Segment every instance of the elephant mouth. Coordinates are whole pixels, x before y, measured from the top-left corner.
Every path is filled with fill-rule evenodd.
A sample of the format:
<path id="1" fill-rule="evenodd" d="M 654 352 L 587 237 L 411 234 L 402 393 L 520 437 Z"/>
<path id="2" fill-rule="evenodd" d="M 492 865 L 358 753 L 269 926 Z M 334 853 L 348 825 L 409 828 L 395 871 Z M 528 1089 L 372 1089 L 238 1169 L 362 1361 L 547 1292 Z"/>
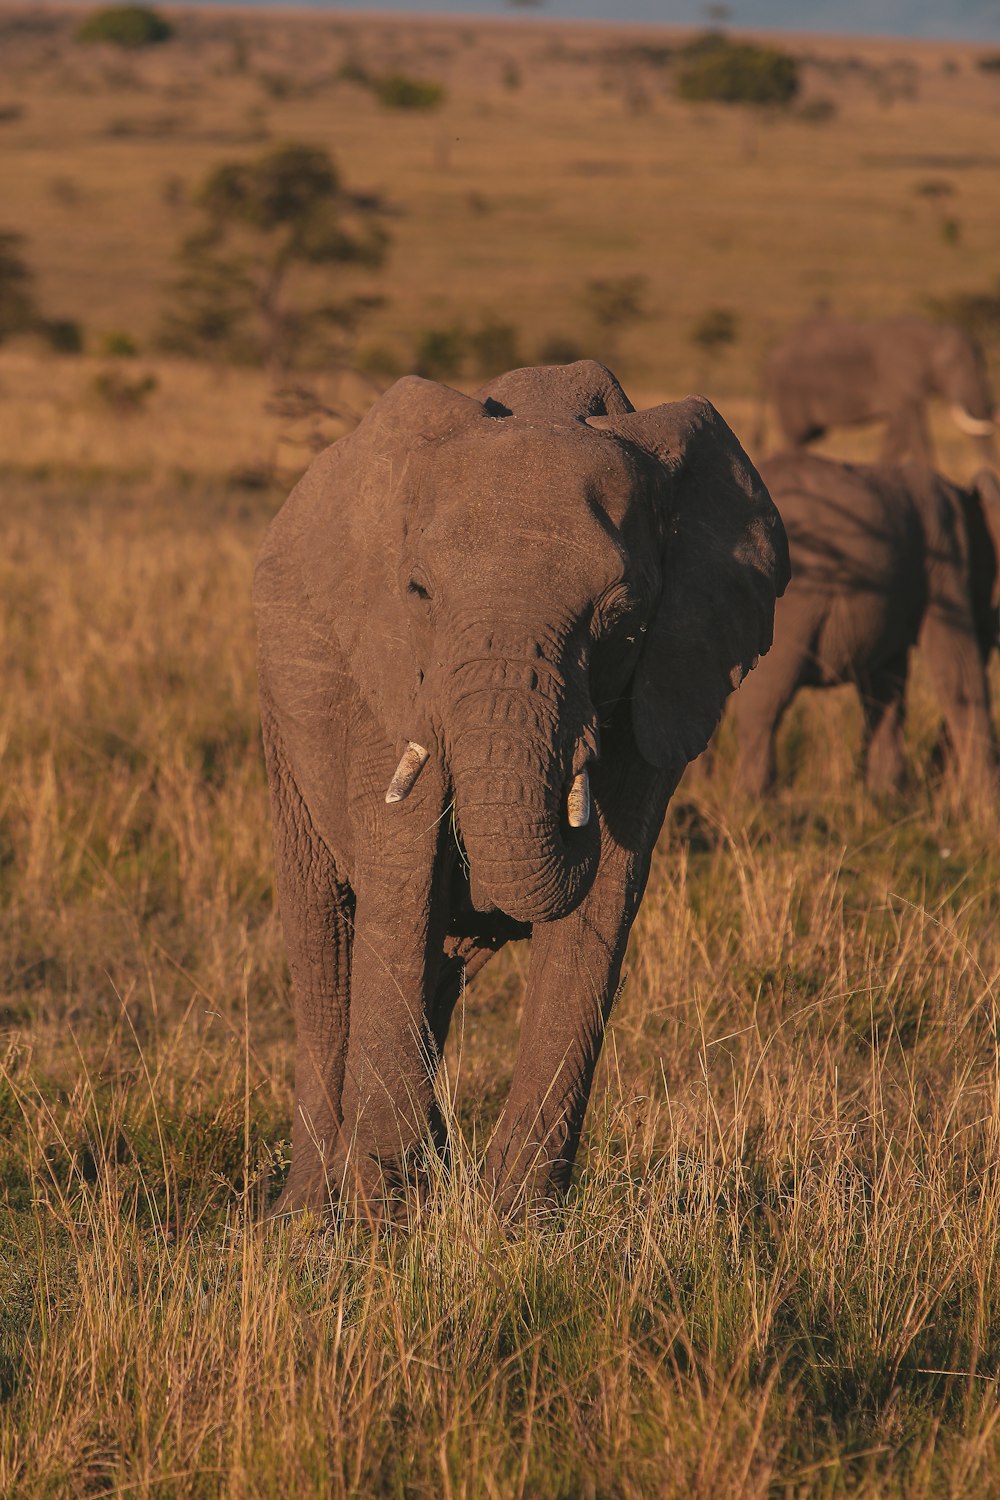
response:
<path id="1" fill-rule="evenodd" d="M 410 794 L 430 757 L 430 751 L 412 739 L 408 744 L 392 777 L 385 795 L 385 803 L 391 805 L 404 801 Z M 565 798 L 565 809 L 568 826 L 573 829 L 585 828 L 589 824 L 591 813 L 591 799 L 588 763 L 572 776 Z"/>

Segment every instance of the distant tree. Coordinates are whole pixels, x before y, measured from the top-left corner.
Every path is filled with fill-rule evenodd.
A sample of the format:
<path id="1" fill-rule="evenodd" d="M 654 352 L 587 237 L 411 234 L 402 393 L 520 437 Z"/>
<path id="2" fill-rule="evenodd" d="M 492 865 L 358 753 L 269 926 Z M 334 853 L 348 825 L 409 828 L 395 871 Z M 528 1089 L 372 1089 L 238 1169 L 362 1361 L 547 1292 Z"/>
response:
<path id="1" fill-rule="evenodd" d="M 76 39 L 84 43 L 104 43 L 131 50 L 165 42 L 174 35 L 173 28 L 166 19 L 149 6 L 125 4 L 102 8 L 91 15 L 77 28 Z"/>
<path id="2" fill-rule="evenodd" d="M 598 330 L 602 355 L 610 360 L 617 358 L 621 331 L 642 319 L 646 310 L 645 302 L 648 279 L 640 273 L 611 278 L 593 278 L 586 283 L 583 296 L 584 303 Z"/>
<path id="3" fill-rule="evenodd" d="M 38 310 L 34 295 L 34 278 L 22 252 L 24 237 L 16 232 L 0 231 L 0 342 L 12 334 L 28 330 L 36 326 L 38 321 Z"/>
<path id="4" fill-rule="evenodd" d="M 468 336 L 468 348 L 477 374 L 484 378 L 494 376 L 519 367 L 522 361 L 516 325 L 489 316 L 477 327 L 471 330 Z"/>
<path id="5" fill-rule="evenodd" d="M 414 351 L 414 372 L 428 379 L 446 380 L 460 375 L 467 355 L 467 340 L 463 328 L 453 325 L 422 330 L 417 336 Z"/>
<path id="6" fill-rule="evenodd" d="M 174 287 L 174 303 L 163 320 L 159 342 L 165 347 L 241 360 L 259 359 L 276 375 L 310 353 L 322 356 L 331 341 L 351 336 L 368 309 L 382 299 L 353 295 L 307 305 L 292 296 L 296 272 L 308 267 L 357 265 L 372 268 L 382 264 L 389 238 L 380 220 L 385 211 L 372 196 L 348 192 L 327 150 L 302 143 L 270 148 L 250 161 L 225 163 L 210 173 L 195 198 L 203 221 L 180 249 L 181 276 Z"/>
<path id="7" fill-rule="evenodd" d="M 737 340 L 739 328 L 738 317 L 734 311 L 725 307 L 713 307 L 705 310 L 694 323 L 691 332 L 691 341 L 708 354 L 714 355 Z"/>
<path id="8" fill-rule="evenodd" d="M 733 42 L 720 32 L 710 31 L 687 45 L 682 52 L 683 61 L 676 79 L 676 88 L 680 97 L 695 102 L 716 102 L 765 106 L 782 106 L 790 104 L 799 91 L 798 65 L 795 58 L 779 50 L 750 43 Z"/>
<path id="9" fill-rule="evenodd" d="M 446 92 L 442 84 L 401 74 L 391 74 L 370 79 L 369 85 L 378 101 L 386 108 L 401 110 L 428 110 L 437 108 L 444 102 Z"/>

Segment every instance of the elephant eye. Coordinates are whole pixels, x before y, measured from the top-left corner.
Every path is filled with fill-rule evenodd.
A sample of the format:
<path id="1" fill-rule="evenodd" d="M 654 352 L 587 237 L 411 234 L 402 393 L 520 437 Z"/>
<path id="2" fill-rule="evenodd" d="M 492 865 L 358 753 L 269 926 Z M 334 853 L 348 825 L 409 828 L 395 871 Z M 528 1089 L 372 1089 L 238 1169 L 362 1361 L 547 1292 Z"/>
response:
<path id="1" fill-rule="evenodd" d="M 423 600 L 429 600 L 431 596 L 429 591 L 425 585 L 417 578 L 411 578 L 407 585 L 407 592 L 410 594 Z"/>
<path id="2" fill-rule="evenodd" d="M 619 586 L 605 597 L 599 604 L 595 612 L 595 624 L 601 632 L 609 632 L 621 627 L 627 627 L 630 636 L 637 626 L 636 613 L 636 601 L 628 587 Z"/>

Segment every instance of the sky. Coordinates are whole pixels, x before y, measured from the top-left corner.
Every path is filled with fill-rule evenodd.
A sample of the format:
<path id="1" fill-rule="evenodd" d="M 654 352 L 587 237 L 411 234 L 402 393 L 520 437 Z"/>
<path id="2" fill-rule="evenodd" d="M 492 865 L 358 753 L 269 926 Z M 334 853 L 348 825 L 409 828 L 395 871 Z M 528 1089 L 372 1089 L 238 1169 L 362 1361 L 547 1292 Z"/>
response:
<path id="1" fill-rule="evenodd" d="M 732 27 L 970 40 L 1000 41 L 1000 0 L 730 0 L 726 7 Z M 422 14 L 430 13 L 488 17 L 511 16 L 536 16 L 541 19 L 590 20 L 679 25 L 705 24 L 713 7 L 705 0 L 543 0 L 530 6 L 510 4 L 510 0 L 351 0 L 347 5 L 331 0 L 260 0 L 268 8 L 278 8 L 283 4 L 306 5 L 334 13 L 341 11 Z M 185 0 L 186 7 L 216 4 L 221 0 Z M 244 5 L 258 0 L 238 0 Z"/>

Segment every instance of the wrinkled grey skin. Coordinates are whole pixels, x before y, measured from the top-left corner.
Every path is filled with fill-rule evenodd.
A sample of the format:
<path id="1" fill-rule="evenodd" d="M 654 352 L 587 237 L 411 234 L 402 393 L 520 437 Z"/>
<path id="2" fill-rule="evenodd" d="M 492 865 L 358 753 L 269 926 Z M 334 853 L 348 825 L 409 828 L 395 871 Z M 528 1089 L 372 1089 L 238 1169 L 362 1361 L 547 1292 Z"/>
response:
<path id="1" fill-rule="evenodd" d="M 885 791 L 897 785 L 904 771 L 902 728 L 909 651 L 917 644 L 926 661 L 944 718 L 948 743 L 967 788 L 993 789 L 996 759 L 985 665 L 997 638 L 997 540 L 1000 536 L 1000 483 L 985 469 L 965 491 L 923 465 L 885 466 L 847 465 L 810 455 L 786 454 L 765 461 L 760 472 L 784 520 L 791 555 L 793 580 L 776 611 L 774 644 L 769 655 L 732 701 L 741 776 L 749 791 L 763 792 L 774 778 L 774 732 L 799 688 L 855 683 L 863 706 L 865 775 L 872 791 Z"/>
<path id="2" fill-rule="evenodd" d="M 882 419 L 885 425 L 879 461 L 896 463 L 906 458 L 932 465 L 933 451 L 925 411 L 927 398 L 937 395 L 950 404 L 953 417 L 962 424 L 991 424 L 996 412 L 980 347 L 958 327 L 912 316 L 860 323 L 829 317 L 817 317 L 796 326 L 770 354 L 764 368 L 764 397 L 771 402 L 786 443 L 797 448 L 823 436 L 831 428 Z M 985 434 L 973 437 L 986 463 L 997 463 L 993 436 Z"/>
<path id="3" fill-rule="evenodd" d="M 587 363 L 511 372 L 471 398 L 415 376 L 400 381 L 379 400 L 355 432 L 319 455 L 268 530 L 255 575 L 262 721 L 271 793 L 279 900 L 296 997 L 297 1049 L 293 1160 L 280 1212 L 346 1199 L 370 1214 L 395 1211 L 427 1130 L 444 1145 L 433 1101 L 433 1076 L 460 988 L 510 937 L 534 935 L 524 1017 L 510 1095 L 485 1159 L 486 1181 L 505 1209 L 556 1195 L 567 1186 L 602 1038 L 666 804 L 684 767 L 707 743 L 728 693 L 771 641 L 774 599 L 787 581 L 787 550 L 780 520 L 757 474 L 722 418 L 701 398 L 637 413 L 605 367 Z M 432 752 L 407 801 L 386 806 L 385 791 L 408 740 Z M 567 826 L 566 787 L 588 762 L 594 810 L 586 827 Z"/>

